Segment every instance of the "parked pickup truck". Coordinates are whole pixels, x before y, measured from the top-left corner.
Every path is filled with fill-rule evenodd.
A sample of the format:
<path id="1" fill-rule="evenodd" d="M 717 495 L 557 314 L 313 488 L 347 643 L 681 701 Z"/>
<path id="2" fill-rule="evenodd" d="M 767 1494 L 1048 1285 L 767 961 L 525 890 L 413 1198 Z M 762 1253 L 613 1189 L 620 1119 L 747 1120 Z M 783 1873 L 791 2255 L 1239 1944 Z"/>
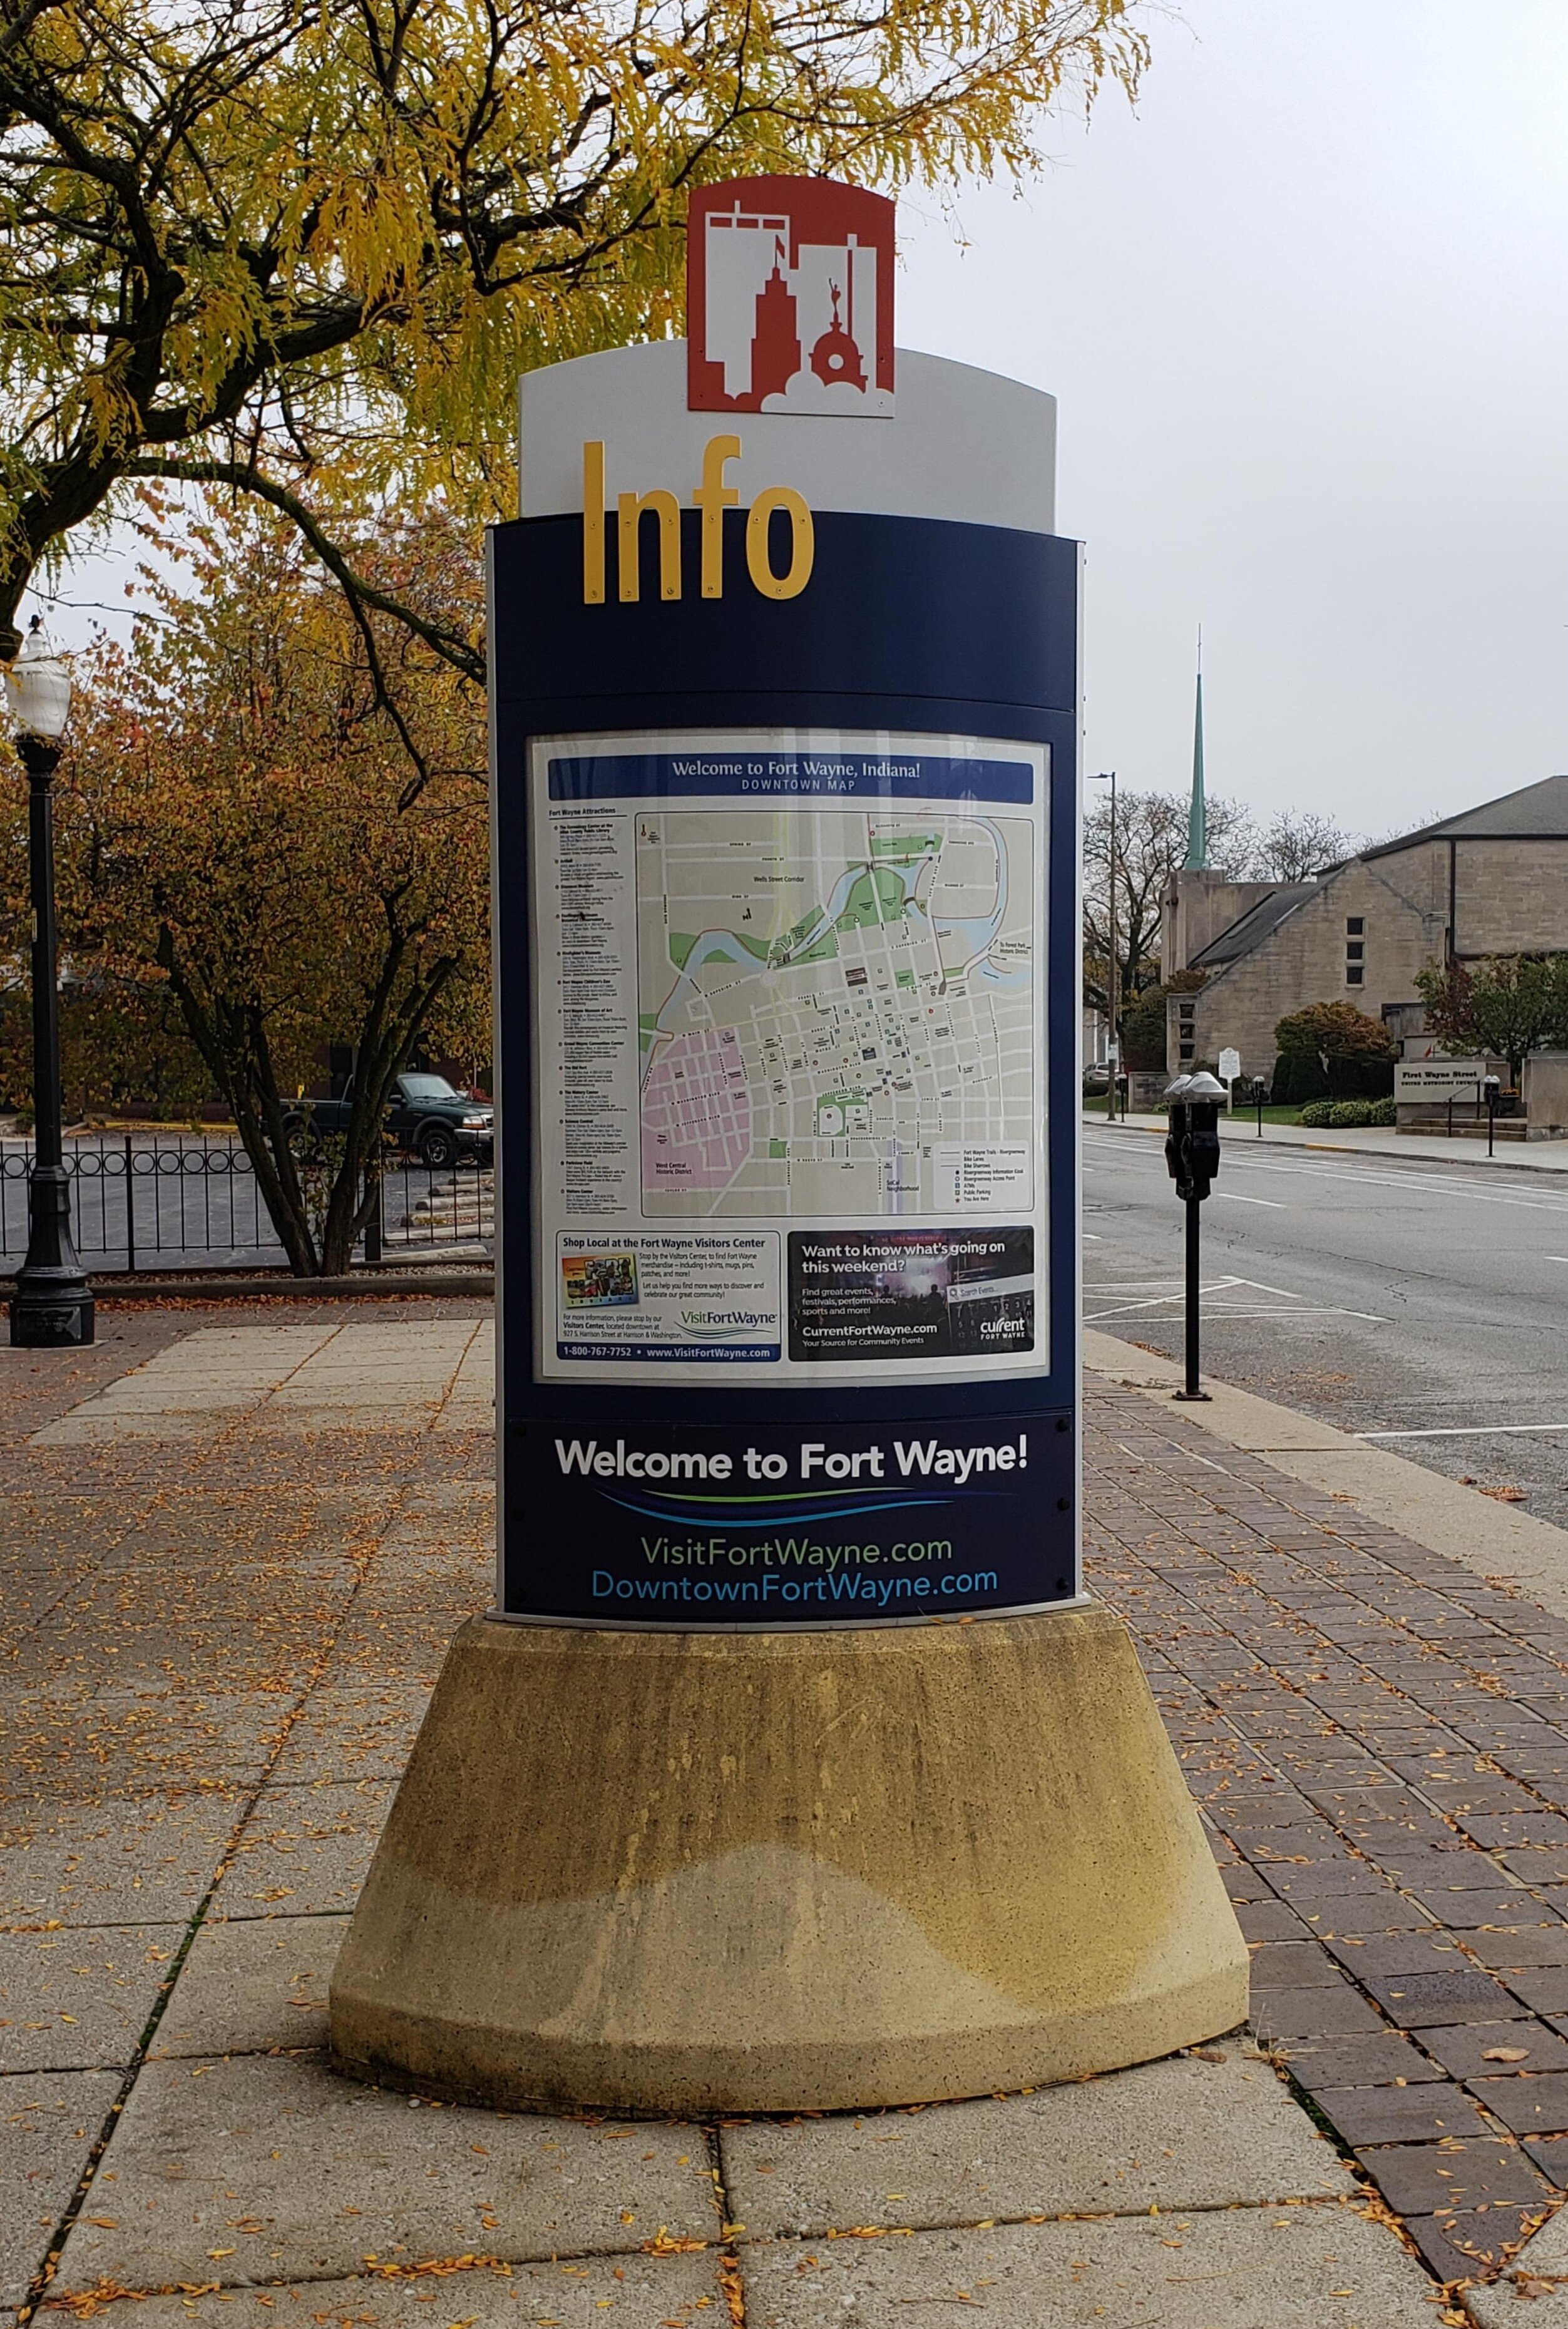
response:
<path id="1" fill-rule="evenodd" d="M 455 1089 L 442 1075 L 411 1070 L 396 1078 L 386 1116 L 386 1132 L 399 1149 L 413 1154 L 431 1168 L 443 1169 L 467 1156 L 487 1165 L 493 1157 L 493 1110 L 490 1103 L 474 1101 Z M 285 1121 L 291 1140 L 310 1142 L 347 1129 L 352 1098 L 352 1080 L 341 1098 L 300 1102 Z"/>

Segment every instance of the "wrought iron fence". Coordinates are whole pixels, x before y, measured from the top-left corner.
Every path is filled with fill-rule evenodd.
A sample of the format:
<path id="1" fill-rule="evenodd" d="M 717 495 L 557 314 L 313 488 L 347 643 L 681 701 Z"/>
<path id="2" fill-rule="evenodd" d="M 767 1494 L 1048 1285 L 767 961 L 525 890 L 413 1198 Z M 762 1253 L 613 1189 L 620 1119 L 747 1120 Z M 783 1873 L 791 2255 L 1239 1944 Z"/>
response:
<path id="1" fill-rule="evenodd" d="M 236 1139 L 126 1135 L 69 1141 L 64 1160 L 70 1181 L 72 1236 L 86 1267 L 116 1271 L 205 1267 L 253 1268 L 281 1264 L 286 1257 L 247 1153 Z M 379 1207 L 360 1243 L 363 1259 L 371 1264 L 441 1252 L 485 1259 L 494 1251 L 493 1171 L 467 1164 L 442 1171 L 400 1156 L 389 1156 L 381 1179 Z M 0 1267 L 14 1268 L 26 1251 L 32 1144 L 8 1140 L 0 1146 Z"/>

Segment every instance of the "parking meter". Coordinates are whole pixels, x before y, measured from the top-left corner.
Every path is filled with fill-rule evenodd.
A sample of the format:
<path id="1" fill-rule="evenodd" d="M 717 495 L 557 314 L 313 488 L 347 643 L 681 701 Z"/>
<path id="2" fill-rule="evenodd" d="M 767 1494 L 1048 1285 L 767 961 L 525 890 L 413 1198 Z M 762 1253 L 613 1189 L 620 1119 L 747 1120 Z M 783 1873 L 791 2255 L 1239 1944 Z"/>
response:
<path id="1" fill-rule="evenodd" d="M 1263 1138 L 1263 1112 L 1269 1089 L 1266 1080 L 1260 1075 L 1252 1079 L 1252 1099 L 1257 1112 L 1257 1137 Z"/>
<path id="2" fill-rule="evenodd" d="M 1179 1198 L 1205 1199 L 1220 1168 L 1218 1108 L 1225 1096 L 1224 1088 L 1214 1076 L 1203 1071 L 1176 1080 L 1164 1095 L 1170 1120 L 1165 1146 L 1168 1168 Z"/>
<path id="3" fill-rule="evenodd" d="M 1500 1079 L 1494 1073 L 1488 1073 L 1483 1079 L 1486 1104 L 1488 1114 L 1488 1157 L 1493 1156 L 1497 1109 L 1500 1093 Z"/>
<path id="4" fill-rule="evenodd" d="M 1167 1166 L 1170 1177 L 1179 1184 L 1182 1179 L 1181 1147 L 1188 1130 L 1188 1113 L 1184 1096 L 1192 1080 L 1191 1075 L 1183 1075 L 1175 1080 L 1167 1089 L 1163 1097 L 1168 1114 L 1168 1131 L 1164 1146 Z"/>
<path id="5" fill-rule="evenodd" d="M 1178 1400 L 1206 1400 L 1208 1395 L 1199 1386 L 1200 1255 L 1199 1208 L 1219 1170 L 1218 1108 L 1225 1091 L 1218 1080 L 1205 1070 L 1177 1079 L 1165 1092 L 1169 1125 L 1165 1146 L 1168 1169 L 1186 1209 L 1186 1387 L 1173 1394 Z"/>

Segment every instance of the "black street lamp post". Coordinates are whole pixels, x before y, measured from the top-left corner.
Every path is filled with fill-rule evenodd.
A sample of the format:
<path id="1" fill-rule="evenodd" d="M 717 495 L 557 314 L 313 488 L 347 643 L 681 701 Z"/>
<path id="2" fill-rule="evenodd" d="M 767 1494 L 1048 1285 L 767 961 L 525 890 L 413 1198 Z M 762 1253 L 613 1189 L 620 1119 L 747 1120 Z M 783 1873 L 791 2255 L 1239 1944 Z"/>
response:
<path id="1" fill-rule="evenodd" d="M 29 1183 L 29 1243 L 10 1305 L 11 1345 L 38 1349 L 76 1346 L 94 1342 L 94 1299 L 71 1241 L 69 1180 L 63 1164 L 53 853 L 52 784 L 70 703 L 70 682 L 63 666 L 52 655 L 36 617 L 20 655 L 6 674 L 7 694 L 19 728 L 15 745 L 29 778 L 30 888 L 33 914 L 32 971 L 34 1127 L 33 1168 Z"/>
<path id="2" fill-rule="evenodd" d="M 1092 781 L 1107 781 L 1110 787 L 1110 817 L 1108 877 L 1108 913 L 1109 933 L 1106 992 L 1108 1028 L 1108 1075 L 1107 1117 L 1113 1121 L 1117 1113 L 1117 1086 L 1122 1060 L 1118 1028 L 1119 983 L 1118 971 L 1116 905 L 1117 843 L 1116 793 L 1117 771 L 1100 772 Z"/>

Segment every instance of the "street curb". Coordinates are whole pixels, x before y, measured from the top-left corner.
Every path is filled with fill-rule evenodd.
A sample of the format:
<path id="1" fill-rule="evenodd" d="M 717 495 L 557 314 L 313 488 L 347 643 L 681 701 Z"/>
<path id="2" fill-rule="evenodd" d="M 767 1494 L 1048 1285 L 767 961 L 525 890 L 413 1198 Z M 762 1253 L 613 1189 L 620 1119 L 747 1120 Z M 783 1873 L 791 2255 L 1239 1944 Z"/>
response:
<path id="1" fill-rule="evenodd" d="M 194 1302 L 245 1300 L 293 1301 L 418 1296 L 435 1297 L 493 1297 L 495 1286 L 493 1271 L 469 1270 L 410 1274 L 357 1274 L 352 1277 L 305 1278 L 207 1276 L 164 1279 L 127 1276 L 90 1279 L 96 1304 L 177 1300 Z M 13 1282 L 0 1279 L 0 1298 L 11 1294 Z"/>
<path id="2" fill-rule="evenodd" d="M 1460 1563 L 1488 1581 L 1512 1586 L 1552 1613 L 1568 1618 L 1568 1532 L 1295 1410 L 1204 1375 L 1209 1403 L 1183 1405 L 1183 1419 L 1239 1452 L 1255 1455 L 1300 1483 L 1338 1498 L 1409 1540 Z M 1122 1384 L 1155 1395 L 1171 1392 L 1185 1378 L 1179 1363 L 1094 1329 L 1084 1329 L 1084 1366 Z"/>

